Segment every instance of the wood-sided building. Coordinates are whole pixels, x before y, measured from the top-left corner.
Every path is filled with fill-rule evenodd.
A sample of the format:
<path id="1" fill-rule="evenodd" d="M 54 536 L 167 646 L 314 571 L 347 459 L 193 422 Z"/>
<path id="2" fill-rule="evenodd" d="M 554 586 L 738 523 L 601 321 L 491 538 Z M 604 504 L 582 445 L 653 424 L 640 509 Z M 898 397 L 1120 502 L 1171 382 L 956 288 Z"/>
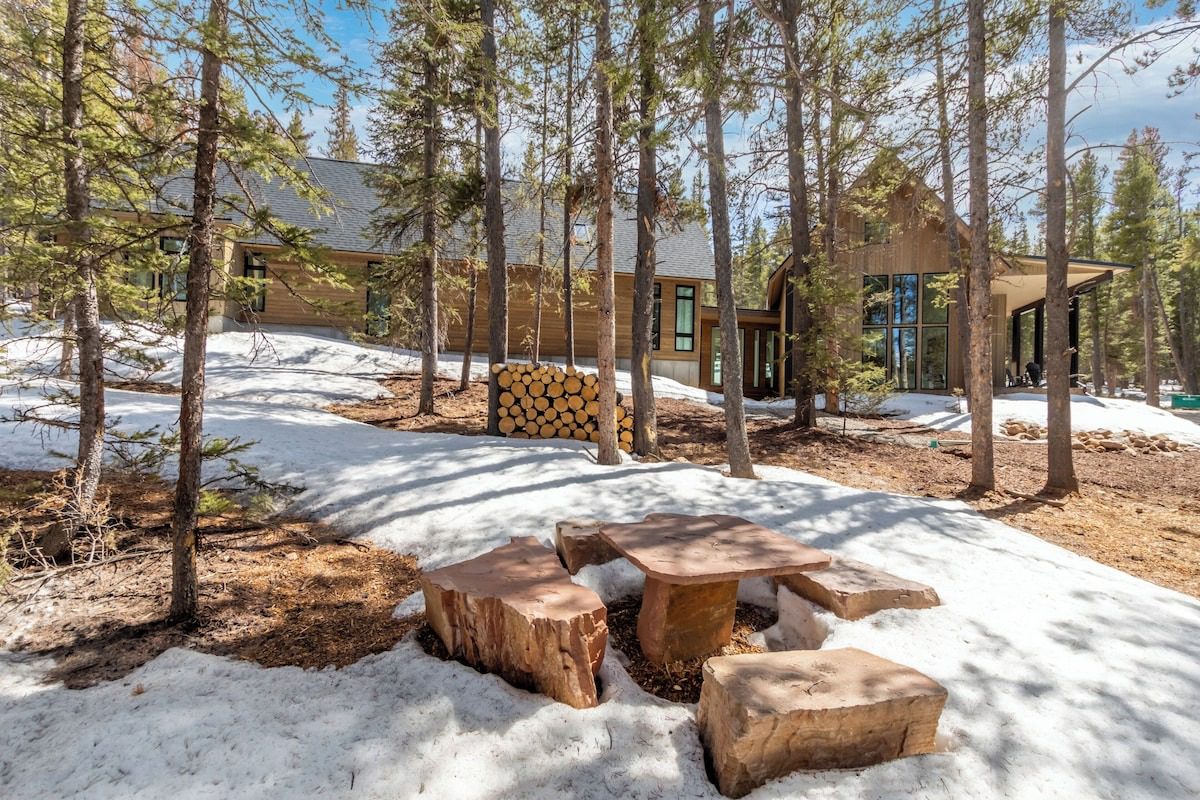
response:
<path id="1" fill-rule="evenodd" d="M 267 235 L 240 237 L 238 223 L 245 219 L 232 202 L 226 210 L 218 259 L 225 274 L 260 280 L 262 289 L 249 300 L 224 299 L 213 304 L 210 328 L 216 332 L 253 326 L 337 335 L 356 333 L 386 340 L 393 300 L 369 278 L 404 245 L 379 242 L 370 223 L 379 201 L 366 179 L 373 165 L 310 157 L 304 166 L 313 182 L 328 191 L 330 208 L 321 210 L 279 182 L 243 178 L 259 208 L 267 207 L 284 222 L 310 230 L 344 280 L 335 280 L 289 261 L 280 242 Z M 714 263 L 706 234 L 697 222 L 662 225 L 657 240 L 654 291 L 654 373 L 696 386 L 700 381 L 700 304 L 706 285 L 714 279 Z M 512 358 L 527 358 L 531 352 L 535 318 L 539 230 L 538 207 L 515 181 L 503 186 L 509 289 L 509 349 Z M 574 338 L 576 363 L 593 364 L 596 356 L 595 233 L 592 218 L 581 212 L 573 220 L 572 246 Z M 539 357 L 561 361 L 567 352 L 561 287 L 563 214 L 560 203 L 549 200 L 547 209 Z M 614 223 L 614 258 L 618 368 L 630 366 L 632 334 L 633 280 L 636 251 L 636 222 L 631 198 L 619 198 Z M 464 351 L 467 296 L 463 280 L 446 280 L 439 290 L 439 307 L 443 328 L 442 351 L 453 353 Z M 444 232 L 440 257 L 446 276 L 462 275 L 467 257 L 484 258 L 482 246 L 472 244 L 465 225 L 459 224 Z M 488 281 L 485 268 L 478 269 L 474 353 L 487 352 Z M 182 284 L 173 276 L 147 276 L 148 284 L 183 300 Z M 169 183 L 164 195 L 178 197 L 180 209 L 190 194 L 190 180 L 182 176 Z M 220 193 L 234 197 L 244 193 L 227 175 L 221 177 Z M 177 249 L 180 240 L 165 236 L 162 248 Z"/>

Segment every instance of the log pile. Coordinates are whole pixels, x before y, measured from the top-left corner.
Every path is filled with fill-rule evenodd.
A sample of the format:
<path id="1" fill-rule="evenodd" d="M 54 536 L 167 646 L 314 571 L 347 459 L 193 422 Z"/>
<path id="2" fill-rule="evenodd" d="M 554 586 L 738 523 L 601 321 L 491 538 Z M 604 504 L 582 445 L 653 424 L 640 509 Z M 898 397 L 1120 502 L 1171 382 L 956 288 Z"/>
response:
<path id="1" fill-rule="evenodd" d="M 596 442 L 599 437 L 598 425 L 599 405 L 596 376 L 571 367 L 561 369 L 552 365 L 522 364 L 496 364 L 491 367 L 499 383 L 498 408 L 500 431 L 509 438 L 557 438 Z M 618 393 L 616 415 L 619 447 L 631 453 L 633 444 L 633 416 L 622 404 L 622 398 Z"/>
<path id="2" fill-rule="evenodd" d="M 1139 431 L 1125 430 L 1119 432 L 1103 429 L 1074 432 L 1072 446 L 1074 450 L 1098 453 L 1105 452 L 1147 453 L 1176 452 L 1185 448 L 1177 441 L 1173 440 L 1165 434 L 1147 434 Z M 1013 438 L 1029 441 L 1041 440 L 1047 438 L 1047 427 L 1034 423 L 1009 419 L 1002 423 L 1000 427 L 1003 434 Z"/>

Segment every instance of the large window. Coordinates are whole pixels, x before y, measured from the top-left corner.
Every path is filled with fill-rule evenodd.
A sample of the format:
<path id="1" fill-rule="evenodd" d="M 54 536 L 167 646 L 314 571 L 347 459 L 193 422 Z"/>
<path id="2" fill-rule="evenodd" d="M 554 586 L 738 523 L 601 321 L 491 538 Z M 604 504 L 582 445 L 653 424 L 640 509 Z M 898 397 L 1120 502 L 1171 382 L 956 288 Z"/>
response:
<path id="1" fill-rule="evenodd" d="M 690 352 L 694 350 L 695 300 L 695 287 L 690 285 L 677 285 L 675 296 L 675 351 Z"/>
<path id="2" fill-rule="evenodd" d="M 946 280 L 947 273 L 926 273 L 922 276 L 921 303 L 921 323 L 926 324 L 946 324 L 948 319 L 948 304 Z"/>
<path id="3" fill-rule="evenodd" d="M 661 322 L 662 300 L 662 287 L 661 283 L 655 282 L 653 286 L 652 325 L 652 346 L 654 350 L 659 350 L 661 346 Z"/>
<path id="4" fill-rule="evenodd" d="M 368 335 L 378 337 L 387 336 L 390 330 L 391 298 L 390 294 L 381 287 L 379 272 L 382 265 L 377 262 L 369 262 L 367 268 L 366 331 Z"/>
<path id="5" fill-rule="evenodd" d="M 944 390 L 949 388 L 948 367 L 948 308 L 941 296 L 945 290 L 944 273 L 873 275 L 863 276 L 863 362 L 882 367 L 899 390 Z"/>
<path id="6" fill-rule="evenodd" d="M 917 327 L 898 327 L 892 329 L 892 378 L 898 389 L 909 390 L 917 388 Z"/>
<path id="7" fill-rule="evenodd" d="M 918 315 L 918 276 L 914 274 L 899 274 L 893 276 L 893 302 L 892 325 L 911 325 L 917 323 Z"/>
<path id="8" fill-rule="evenodd" d="M 260 313 L 265 311 L 266 295 L 266 276 L 267 260 L 260 253 L 245 252 L 243 277 L 257 281 L 255 289 L 248 299 L 247 308 L 252 311 Z"/>
<path id="9" fill-rule="evenodd" d="M 719 327 L 713 326 L 711 330 L 712 347 L 711 360 L 711 384 L 716 385 L 722 385 L 722 363 L 721 332 Z M 738 328 L 740 343 L 740 352 L 744 360 L 745 342 L 745 332 L 744 328 Z"/>
<path id="10" fill-rule="evenodd" d="M 188 298 L 186 289 L 187 281 L 187 267 L 183 257 L 186 253 L 186 240 L 178 237 L 160 237 L 159 247 L 162 252 L 168 255 L 168 270 L 159 276 L 159 291 L 161 297 L 168 297 L 174 301 L 183 302 Z"/>
<path id="11" fill-rule="evenodd" d="M 944 390 L 948 388 L 948 328 L 944 326 L 926 326 L 921 328 L 921 389 Z"/>

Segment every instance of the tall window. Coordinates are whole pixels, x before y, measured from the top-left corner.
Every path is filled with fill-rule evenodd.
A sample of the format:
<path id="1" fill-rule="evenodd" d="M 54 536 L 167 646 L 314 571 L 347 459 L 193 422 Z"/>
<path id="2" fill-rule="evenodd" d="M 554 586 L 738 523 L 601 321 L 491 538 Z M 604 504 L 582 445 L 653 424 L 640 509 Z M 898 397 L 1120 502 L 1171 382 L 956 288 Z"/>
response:
<path id="1" fill-rule="evenodd" d="M 266 295 L 266 276 L 267 260 L 261 254 L 246 252 L 244 258 L 244 277 L 257 281 L 255 289 L 247 303 L 247 308 L 252 311 L 260 313 L 265 311 Z"/>
<path id="2" fill-rule="evenodd" d="M 390 294 L 379 286 L 380 280 L 379 272 L 382 265 L 378 262 L 369 262 L 367 266 L 366 330 L 368 335 L 378 337 L 387 336 L 390 330 L 391 298 Z"/>
<path id="3" fill-rule="evenodd" d="M 169 266 L 167 271 L 159 275 L 159 292 L 161 297 L 168 297 L 175 301 L 182 302 L 187 300 L 186 284 L 187 284 L 186 265 L 182 257 L 186 254 L 186 240 L 179 237 L 159 237 L 159 247 L 162 252 L 168 255 Z"/>
<path id="4" fill-rule="evenodd" d="M 864 362 L 875 364 L 886 369 L 888 361 L 887 354 L 888 343 L 889 299 L 890 281 L 888 275 L 866 275 L 863 279 L 863 311 L 864 343 L 863 356 Z"/>
<path id="5" fill-rule="evenodd" d="M 903 390 L 945 390 L 948 386 L 948 308 L 941 296 L 945 290 L 943 283 L 945 272 L 924 274 L 868 275 L 863 278 L 863 361 L 885 369 L 897 388 Z"/>
<path id="6" fill-rule="evenodd" d="M 695 287 L 690 285 L 677 285 L 675 299 L 675 351 L 692 352 L 694 348 L 695 292 Z"/>
<path id="7" fill-rule="evenodd" d="M 655 282 L 653 286 L 652 329 L 652 346 L 654 350 L 659 350 L 661 346 L 661 322 L 662 300 L 662 288 L 661 283 Z"/>
<path id="8" fill-rule="evenodd" d="M 864 222 L 864 244 L 877 244 L 890 242 L 890 223 L 885 220 L 872 220 Z"/>
<path id="9" fill-rule="evenodd" d="M 892 324 L 916 324 L 918 317 L 918 276 L 914 274 L 899 274 L 893 276 L 893 305 Z"/>
<path id="10" fill-rule="evenodd" d="M 922 277 L 921 297 L 920 362 L 920 389 L 943 390 L 948 389 L 948 305 L 945 301 L 945 280 L 947 273 L 924 273 Z"/>
<path id="11" fill-rule="evenodd" d="M 711 330 L 712 349 L 711 358 L 711 384 L 716 385 L 722 385 L 722 359 L 721 332 L 719 327 L 713 326 Z M 745 329 L 738 327 L 740 351 L 744 360 L 745 342 Z M 743 367 L 745 363 L 743 359 Z"/>

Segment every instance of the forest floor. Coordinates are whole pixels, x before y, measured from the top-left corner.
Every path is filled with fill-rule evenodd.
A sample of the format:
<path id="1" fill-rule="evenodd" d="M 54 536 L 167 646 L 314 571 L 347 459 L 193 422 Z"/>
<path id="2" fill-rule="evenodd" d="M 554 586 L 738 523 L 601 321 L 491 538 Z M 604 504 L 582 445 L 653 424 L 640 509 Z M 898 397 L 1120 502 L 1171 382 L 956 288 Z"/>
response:
<path id="1" fill-rule="evenodd" d="M 57 662 L 47 678 L 77 689 L 122 677 L 169 648 L 177 646 L 252 661 L 264 666 L 341 667 L 392 647 L 420 621 L 392 619 L 396 605 L 419 588 L 415 559 L 361 542 L 351 542 L 319 523 L 289 518 L 262 519 L 238 505 L 201 519 L 201 549 L 198 565 L 203 619 L 188 629 L 164 622 L 171 581 L 170 531 L 173 488 L 156 478 L 109 473 L 101 488 L 111 510 L 107 532 L 112 554 L 89 563 L 45 569 L 36 564 L 15 573 L 12 580 L 0 587 L 0 622 L 15 622 L 21 633 L 7 646 L 26 655 L 54 657 Z M 37 531 L 53 520 L 63 473 L 0 469 L 0 516 L 27 531 Z"/>
<path id="2" fill-rule="evenodd" d="M 1200 497 L 1195 488 L 1200 471 L 1200 449 L 1161 454 L 1101 453 L 1075 452 L 1075 466 L 1082 490 L 1061 508 L 1008 493 L 1036 494 L 1045 482 L 1045 444 L 997 440 L 995 450 L 998 491 L 975 495 L 964 491 L 970 476 L 970 460 L 954 450 L 911 447 L 894 440 L 939 436 L 902 419 L 873 419 L 868 422 L 890 441 L 875 441 L 858 436 L 842 436 L 830 430 L 798 431 L 786 420 L 764 415 L 748 418 L 748 430 L 754 462 L 802 470 L 851 487 L 965 501 L 986 515 L 1092 559 L 1166 587 L 1200 598 Z M 415 414 L 419 377 L 396 375 L 381 382 L 395 396 L 330 407 L 331 411 L 356 420 L 396 430 L 482 435 L 486 424 L 487 383 L 475 381 L 462 393 L 457 380 L 437 380 L 437 415 Z M 657 404 L 660 445 L 664 459 L 710 465 L 725 463 L 723 409 L 691 401 L 659 398 Z"/>

